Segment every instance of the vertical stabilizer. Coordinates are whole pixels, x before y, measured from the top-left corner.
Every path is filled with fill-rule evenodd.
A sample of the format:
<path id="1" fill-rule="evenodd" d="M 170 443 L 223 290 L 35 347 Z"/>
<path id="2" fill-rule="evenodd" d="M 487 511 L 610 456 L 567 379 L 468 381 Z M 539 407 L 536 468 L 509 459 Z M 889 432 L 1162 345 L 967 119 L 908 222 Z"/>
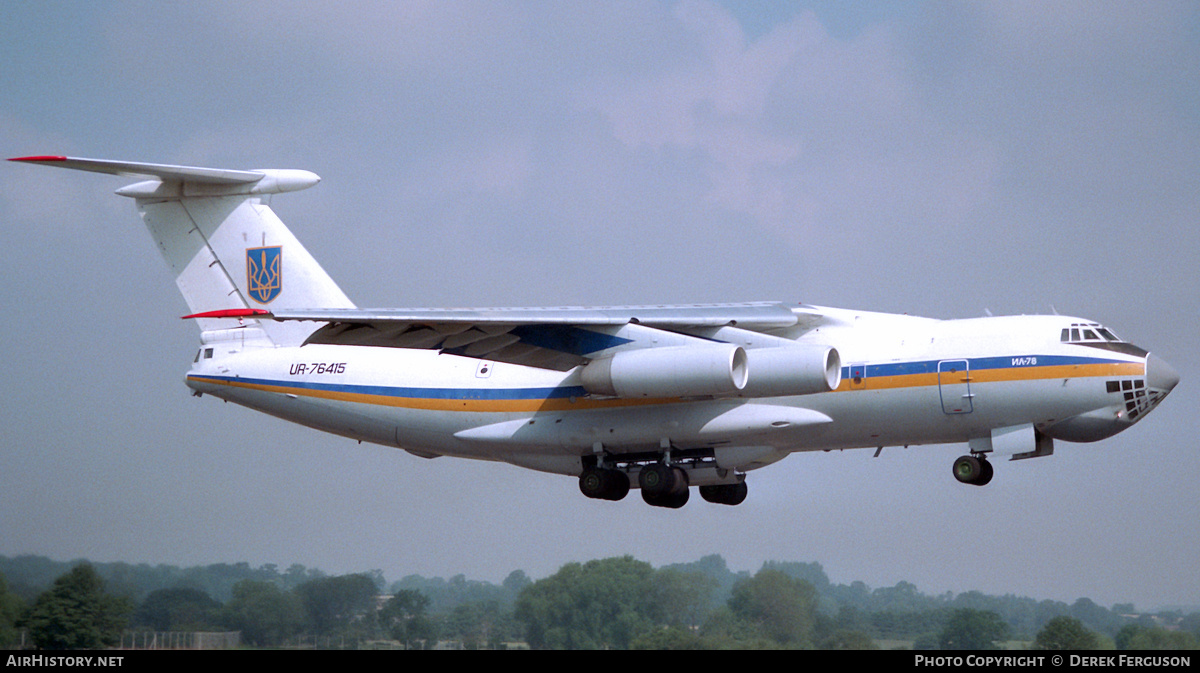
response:
<path id="1" fill-rule="evenodd" d="M 116 190 L 118 194 L 134 198 L 141 216 L 173 273 L 192 314 L 228 309 L 257 308 L 270 310 L 312 308 L 354 308 L 353 304 L 265 202 L 263 196 L 307 188 L 320 180 L 313 172 L 290 170 L 266 170 L 244 171 L 61 157 L 26 157 L 17 161 L 114 174 L 149 176 L 155 178 Z M 315 328 L 312 324 L 261 321 L 261 328 L 275 345 L 298 345 Z M 229 319 L 201 318 L 196 320 L 204 333 L 237 326 Z"/>
<path id="2" fill-rule="evenodd" d="M 164 257 L 176 276 L 176 282 L 192 313 L 239 308 L 283 309 L 313 307 L 352 308 L 353 304 L 271 209 L 257 197 L 230 196 L 226 197 L 185 197 L 171 200 L 137 199 L 138 209 Z M 313 330 L 313 325 L 281 323 L 267 320 L 261 326 L 276 345 L 297 345 Z M 229 320 L 197 319 L 204 331 L 230 327 Z"/>

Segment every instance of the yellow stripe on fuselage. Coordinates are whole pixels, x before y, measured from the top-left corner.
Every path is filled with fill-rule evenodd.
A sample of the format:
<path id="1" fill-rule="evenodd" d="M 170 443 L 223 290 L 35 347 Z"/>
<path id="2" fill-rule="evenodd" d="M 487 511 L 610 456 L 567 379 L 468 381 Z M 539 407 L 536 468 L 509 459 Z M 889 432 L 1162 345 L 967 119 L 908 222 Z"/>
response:
<path id="1" fill-rule="evenodd" d="M 941 372 L 942 383 L 949 384 L 1082 378 L 1090 377 L 1143 376 L 1145 369 L 1144 364 L 1135 362 L 1110 362 L 1072 365 L 1036 366 L 967 370 L 968 379 L 964 381 L 960 373 Z M 836 391 L 908 388 L 935 386 L 939 385 L 939 372 L 916 374 L 866 377 L 856 384 L 845 376 Z"/>
<path id="2" fill-rule="evenodd" d="M 330 390 L 303 386 L 257 382 L 199 375 L 189 375 L 188 380 L 234 388 L 362 404 L 422 410 L 494 413 L 523 413 L 605 409 L 680 403 L 687 400 L 680 398 L 593 398 L 589 396 L 566 397 L 497 399 L 477 399 L 470 397 L 471 390 L 465 388 L 463 397 L 437 398 Z M 967 370 L 965 381 L 961 372 L 941 372 L 942 384 L 979 383 L 1144 375 L 1144 364 L 1136 362 L 1106 362 L 1064 365 L 1009 367 Z M 931 387 L 939 385 L 939 372 L 926 372 L 916 374 L 869 376 L 856 383 L 844 376 L 836 392 Z"/>
<path id="3" fill-rule="evenodd" d="M 510 399 L 489 400 L 485 399 L 441 399 L 369 394 L 325 390 L 283 385 L 275 385 L 226 380 L 201 376 L 187 377 L 200 382 L 236 388 L 364 404 L 423 410 L 504 413 L 513 412 L 544 412 L 616 408 L 634 406 L 676 403 L 681 402 L 681 398 L 648 398 L 630 399 L 604 398 L 596 399 L 585 397 Z"/>

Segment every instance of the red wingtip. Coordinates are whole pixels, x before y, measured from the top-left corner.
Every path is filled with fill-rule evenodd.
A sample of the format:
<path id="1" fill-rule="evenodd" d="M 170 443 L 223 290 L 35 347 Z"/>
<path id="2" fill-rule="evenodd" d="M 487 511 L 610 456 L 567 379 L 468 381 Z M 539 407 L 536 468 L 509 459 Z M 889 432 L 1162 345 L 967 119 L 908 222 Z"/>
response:
<path id="1" fill-rule="evenodd" d="M 204 312 L 182 316 L 181 319 L 204 318 L 246 318 L 270 316 L 270 312 L 266 310 L 253 308 L 238 308 L 236 309 L 227 309 Z"/>
<path id="2" fill-rule="evenodd" d="M 52 156 L 49 155 L 45 156 L 34 156 L 10 158 L 9 161 L 30 162 L 43 162 L 66 161 L 68 157 L 62 156 Z"/>

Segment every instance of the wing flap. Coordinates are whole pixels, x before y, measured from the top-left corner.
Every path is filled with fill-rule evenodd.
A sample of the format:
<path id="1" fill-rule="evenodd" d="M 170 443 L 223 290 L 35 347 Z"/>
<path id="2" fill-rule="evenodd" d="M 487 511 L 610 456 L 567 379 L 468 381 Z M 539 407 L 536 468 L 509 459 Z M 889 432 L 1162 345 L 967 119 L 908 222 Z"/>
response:
<path id="1" fill-rule="evenodd" d="M 791 327 L 798 323 L 798 315 L 786 305 L 778 302 L 751 302 L 747 303 L 653 306 L 513 308 L 386 309 L 288 310 L 274 313 L 275 320 L 305 320 L 325 322 L 450 324 L 491 325 L 548 325 L 615 326 L 632 323 L 661 328 L 682 327 L 707 327 L 731 325 L 758 331 Z"/>

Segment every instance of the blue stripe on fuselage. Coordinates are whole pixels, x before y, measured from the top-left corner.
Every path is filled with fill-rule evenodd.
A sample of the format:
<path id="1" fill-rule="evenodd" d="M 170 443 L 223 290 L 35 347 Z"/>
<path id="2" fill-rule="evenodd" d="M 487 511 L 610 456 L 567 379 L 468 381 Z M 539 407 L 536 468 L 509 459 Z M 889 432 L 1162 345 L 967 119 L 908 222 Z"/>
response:
<path id="1" fill-rule="evenodd" d="M 970 370 L 980 370 L 1100 364 L 1119 364 L 1127 361 L 1102 358 L 1055 355 L 1031 355 L 1025 356 L 1008 355 L 995 357 L 975 358 L 945 358 L 938 360 L 873 364 L 866 364 L 864 378 L 937 373 L 940 362 L 968 360 Z M 850 366 L 842 366 L 842 378 L 850 378 Z"/>

